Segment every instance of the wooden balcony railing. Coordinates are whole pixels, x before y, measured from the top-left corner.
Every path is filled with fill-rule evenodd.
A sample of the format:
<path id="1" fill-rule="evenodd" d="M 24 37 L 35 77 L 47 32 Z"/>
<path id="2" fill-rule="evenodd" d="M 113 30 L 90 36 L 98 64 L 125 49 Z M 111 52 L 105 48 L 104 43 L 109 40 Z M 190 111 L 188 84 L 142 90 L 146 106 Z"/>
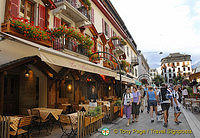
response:
<path id="1" fill-rule="evenodd" d="M 10 22 L 6 22 L 8 23 L 3 23 L 1 26 L 1 31 L 7 33 L 11 34 L 12 35 L 16 36 L 20 38 L 34 42 L 48 47 L 52 47 L 52 42 L 49 40 L 37 40 L 27 37 L 23 35 L 18 32 L 17 31 L 16 29 L 12 27 Z"/>

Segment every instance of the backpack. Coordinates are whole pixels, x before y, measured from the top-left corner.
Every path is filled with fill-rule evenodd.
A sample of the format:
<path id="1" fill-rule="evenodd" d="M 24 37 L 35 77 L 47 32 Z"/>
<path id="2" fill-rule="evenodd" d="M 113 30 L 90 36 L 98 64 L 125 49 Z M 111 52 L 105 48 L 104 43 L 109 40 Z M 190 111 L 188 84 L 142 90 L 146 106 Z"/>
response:
<path id="1" fill-rule="evenodd" d="M 161 101 L 166 101 L 172 98 L 172 94 L 165 88 L 161 88 Z"/>

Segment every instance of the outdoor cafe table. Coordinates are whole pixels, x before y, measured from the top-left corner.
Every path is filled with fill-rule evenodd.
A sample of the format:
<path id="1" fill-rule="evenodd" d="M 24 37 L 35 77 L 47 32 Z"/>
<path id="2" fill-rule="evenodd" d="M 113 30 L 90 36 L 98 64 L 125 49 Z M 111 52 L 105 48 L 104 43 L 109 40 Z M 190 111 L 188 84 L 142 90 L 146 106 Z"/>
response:
<path id="1" fill-rule="evenodd" d="M 63 109 L 59 109 L 45 108 L 34 108 L 31 110 L 39 110 L 40 114 L 40 117 L 44 120 L 51 114 L 57 121 L 59 119 L 59 115 L 62 113 Z"/>
<path id="2" fill-rule="evenodd" d="M 84 107 L 87 113 L 88 110 L 89 112 L 90 105 L 88 104 L 79 104 L 79 110 L 80 110 Z"/>
<path id="3" fill-rule="evenodd" d="M 20 116 L 10 116 L 10 126 L 13 130 L 17 131 L 18 125 L 20 119 L 24 117 Z"/>

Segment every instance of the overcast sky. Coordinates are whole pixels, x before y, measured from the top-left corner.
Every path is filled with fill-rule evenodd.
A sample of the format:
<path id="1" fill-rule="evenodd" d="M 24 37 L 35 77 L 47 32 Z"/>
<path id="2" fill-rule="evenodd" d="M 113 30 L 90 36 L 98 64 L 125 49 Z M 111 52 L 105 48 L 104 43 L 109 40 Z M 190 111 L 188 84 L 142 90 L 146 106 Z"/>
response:
<path id="1" fill-rule="evenodd" d="M 192 64 L 195 64 L 200 61 L 200 0 L 111 0 L 111 1 L 125 23 L 128 29 L 132 35 L 138 47 L 138 50 L 141 50 L 144 54 L 152 68 L 159 67 L 161 58 L 172 52 L 179 52 L 192 55 Z M 165 54 L 159 55 L 160 50 Z"/>

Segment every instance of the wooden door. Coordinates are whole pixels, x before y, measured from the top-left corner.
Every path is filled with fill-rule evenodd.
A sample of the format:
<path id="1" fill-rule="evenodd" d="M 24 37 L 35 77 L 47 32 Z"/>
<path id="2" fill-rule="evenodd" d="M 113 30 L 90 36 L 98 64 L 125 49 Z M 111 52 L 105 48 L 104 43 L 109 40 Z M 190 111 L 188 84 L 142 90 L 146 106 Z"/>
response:
<path id="1" fill-rule="evenodd" d="M 17 115 L 19 111 L 18 101 L 19 97 L 19 76 L 17 75 L 7 75 L 6 77 L 5 75 L 4 82 L 4 106 L 3 111 L 4 115 Z"/>

